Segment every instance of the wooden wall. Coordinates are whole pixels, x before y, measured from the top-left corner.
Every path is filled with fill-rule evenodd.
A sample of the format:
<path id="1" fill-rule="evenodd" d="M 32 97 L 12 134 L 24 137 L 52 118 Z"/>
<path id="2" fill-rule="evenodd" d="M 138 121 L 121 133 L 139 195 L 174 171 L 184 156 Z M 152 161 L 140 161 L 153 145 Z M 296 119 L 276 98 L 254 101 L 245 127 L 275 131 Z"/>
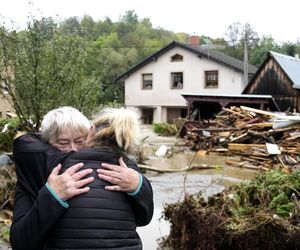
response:
<path id="1" fill-rule="evenodd" d="M 299 90 L 293 88 L 292 86 L 293 84 L 287 76 L 285 72 L 281 69 L 280 65 L 275 61 L 273 57 L 269 57 L 269 58 L 260 69 L 259 73 L 256 76 L 250 83 L 247 87 L 243 93 L 246 94 L 251 94 L 272 95 L 274 98 L 281 111 L 285 111 L 289 110 L 291 111 L 296 110 L 298 113 L 300 110 Z"/>

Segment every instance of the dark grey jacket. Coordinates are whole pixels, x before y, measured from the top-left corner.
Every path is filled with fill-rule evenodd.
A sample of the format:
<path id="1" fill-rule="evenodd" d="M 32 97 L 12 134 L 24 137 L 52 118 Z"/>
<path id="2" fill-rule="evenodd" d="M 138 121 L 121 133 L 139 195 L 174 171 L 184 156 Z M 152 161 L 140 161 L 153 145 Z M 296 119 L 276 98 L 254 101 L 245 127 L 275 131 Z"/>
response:
<path id="1" fill-rule="evenodd" d="M 111 191 L 105 190 L 105 186 L 111 184 L 99 179 L 97 175 L 96 171 L 104 162 L 118 165 L 120 154 L 108 148 L 89 148 L 71 154 L 65 161 L 63 165 L 62 171 L 71 166 L 79 162 L 83 162 L 85 164 L 84 168 L 90 168 L 94 169 L 92 174 L 96 180 L 88 186 L 91 188 L 89 192 L 73 198 L 68 201 L 69 207 L 66 212 L 54 226 L 51 230 L 46 244 L 48 249 L 127 249 L 142 249 L 142 243 L 136 231 L 136 227 L 146 225 L 151 221 L 153 213 L 153 195 L 151 185 L 147 179 L 143 176 L 143 183 L 139 192 L 135 195 L 131 196 L 124 192 Z M 135 163 L 125 158 L 125 162 L 127 166 L 140 172 Z"/>

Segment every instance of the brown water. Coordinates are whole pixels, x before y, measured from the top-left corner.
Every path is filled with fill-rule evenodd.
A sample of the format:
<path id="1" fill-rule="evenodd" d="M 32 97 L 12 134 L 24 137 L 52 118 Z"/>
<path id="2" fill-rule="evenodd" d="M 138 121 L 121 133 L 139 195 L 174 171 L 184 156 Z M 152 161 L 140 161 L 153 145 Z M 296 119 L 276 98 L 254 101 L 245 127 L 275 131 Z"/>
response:
<path id="1" fill-rule="evenodd" d="M 187 172 L 177 172 L 160 174 L 153 172 L 148 172 L 145 174 L 151 182 L 153 188 L 155 209 L 153 218 L 150 224 L 144 227 L 138 228 L 138 231 L 144 245 L 144 250 L 153 250 L 158 249 L 157 239 L 168 234 L 169 232 L 169 223 L 161 218 L 164 205 L 167 204 L 182 200 L 185 191 L 190 194 L 196 194 L 200 192 L 206 197 L 219 192 L 230 185 L 235 184 L 252 179 L 255 175 L 256 171 L 250 170 L 227 166 L 224 160 L 232 158 L 228 157 L 214 155 L 197 156 L 192 152 L 185 152 L 176 154 L 171 158 L 164 158 L 152 157 L 147 161 L 147 165 L 157 168 L 164 169 L 179 169 L 188 166 L 192 163 L 194 165 L 202 165 L 204 164 L 217 167 L 217 169 L 194 170 Z"/>

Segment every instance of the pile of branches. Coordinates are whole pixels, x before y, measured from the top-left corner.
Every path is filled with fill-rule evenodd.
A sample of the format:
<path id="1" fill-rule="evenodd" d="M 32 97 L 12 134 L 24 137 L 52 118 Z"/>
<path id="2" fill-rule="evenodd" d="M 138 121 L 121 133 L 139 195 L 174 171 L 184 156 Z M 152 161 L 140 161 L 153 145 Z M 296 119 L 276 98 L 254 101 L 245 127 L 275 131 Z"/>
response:
<path id="1" fill-rule="evenodd" d="M 222 154 L 240 156 L 239 162 L 226 162 L 234 166 L 265 170 L 277 168 L 285 169 L 288 173 L 300 167 L 300 116 L 279 116 L 274 113 L 241 106 L 237 107 L 225 108 L 213 119 L 196 123 L 189 121 L 185 123 L 185 141 L 187 146 L 192 150 L 205 150 L 211 152 Z M 274 153 L 268 151 L 267 144 L 275 146 L 279 149 Z M 286 117 L 293 120 L 277 120 L 278 117 Z"/>
<path id="2" fill-rule="evenodd" d="M 201 194 L 197 196 L 186 195 L 183 201 L 167 205 L 164 210 L 163 214 L 164 218 L 170 222 L 171 226 L 170 234 L 166 237 L 161 239 L 160 243 L 161 247 L 169 247 L 172 249 L 183 249 L 187 250 L 202 249 L 241 249 L 246 250 L 251 249 L 270 249 L 274 250 L 289 249 L 300 249 L 300 170 L 288 174 L 277 171 L 270 171 L 260 174 L 250 182 L 230 187 L 222 192 L 214 195 L 205 200 Z"/>

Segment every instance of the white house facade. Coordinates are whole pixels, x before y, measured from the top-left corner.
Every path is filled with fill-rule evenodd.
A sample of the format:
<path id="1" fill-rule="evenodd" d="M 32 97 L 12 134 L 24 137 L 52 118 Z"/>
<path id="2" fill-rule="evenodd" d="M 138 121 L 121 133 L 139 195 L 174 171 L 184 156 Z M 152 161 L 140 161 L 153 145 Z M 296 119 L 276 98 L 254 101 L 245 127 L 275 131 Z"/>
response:
<path id="1" fill-rule="evenodd" d="M 215 51 L 204 49 L 199 46 L 182 44 L 177 42 L 173 42 L 146 59 L 118 78 L 118 80 L 124 79 L 125 83 L 125 104 L 127 108 L 133 109 L 139 113 L 144 123 L 151 123 L 172 122 L 178 118 L 186 116 L 186 100 L 180 95 L 184 93 L 203 94 L 240 94 L 243 90 L 245 86 L 243 82 L 243 62 Z M 249 73 L 254 75 L 256 68 L 249 64 Z"/>

